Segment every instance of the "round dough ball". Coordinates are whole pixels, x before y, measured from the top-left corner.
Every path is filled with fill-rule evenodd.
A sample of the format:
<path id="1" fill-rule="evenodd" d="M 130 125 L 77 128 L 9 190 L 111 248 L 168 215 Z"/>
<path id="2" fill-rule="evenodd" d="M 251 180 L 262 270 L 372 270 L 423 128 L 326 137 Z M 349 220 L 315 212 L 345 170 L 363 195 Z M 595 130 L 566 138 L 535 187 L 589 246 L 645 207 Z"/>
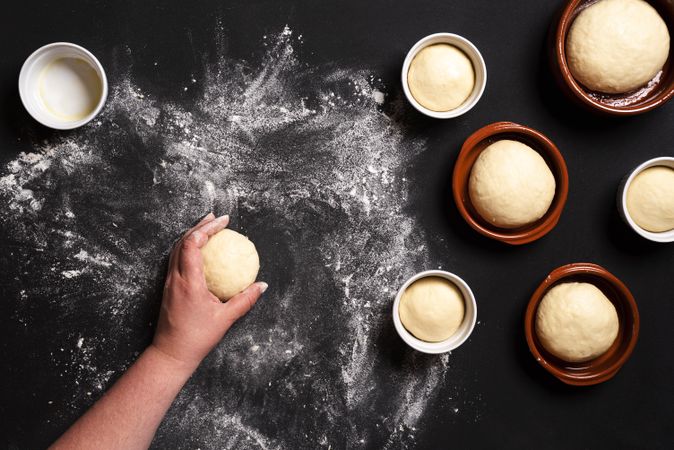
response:
<path id="1" fill-rule="evenodd" d="M 558 284 L 548 291 L 539 305 L 536 318 L 536 333 L 542 344 L 550 353 L 566 361 L 573 362 L 581 362 L 593 359 L 606 352 L 611 346 L 617 337 L 619 329 L 619 319 L 615 308 L 609 299 L 594 284 L 573 282 Z"/>
<path id="2" fill-rule="evenodd" d="M 511 140 L 500 140 L 490 145 L 482 151 L 472 168 L 469 180 L 469 196 L 473 205 L 482 218 L 499 227 L 506 228 L 515 228 L 532 223 L 541 218 L 548 210 L 554 198 L 556 186 L 555 178 L 542 156 L 530 147 L 520 142 Z"/>
<path id="3" fill-rule="evenodd" d="M 464 300 L 461 292 L 456 285 L 445 278 L 431 276 L 419 279 L 410 285 L 402 294 L 399 306 L 399 316 L 404 327 L 412 334 L 419 339 L 428 342 L 440 342 L 452 336 L 457 330 L 463 321 L 465 309 Z"/>
<path id="4" fill-rule="evenodd" d="M 464 52 L 449 44 L 432 44 L 419 51 L 412 60 L 408 73 L 408 84 L 413 97 L 423 106 L 429 110 L 441 112 L 452 110 L 463 104 L 473 91 L 475 80 L 474 68 L 471 61 Z"/>
<path id="5" fill-rule="evenodd" d="M 644 0 L 601 0 L 582 11 L 571 25 L 566 44 L 567 61 L 571 72 L 575 79 L 591 90 L 614 94 L 632 91 L 649 82 L 664 66 L 669 54 L 670 37 L 666 24 L 655 9 Z"/>
<path id="6" fill-rule="evenodd" d="M 662 232 L 674 229 L 674 169 L 663 166 L 655 166 L 647 169 L 640 173 L 633 179 L 627 192 L 627 209 L 630 216 L 639 227 L 652 232 Z"/>
<path id="7" fill-rule="evenodd" d="M 255 280 L 259 270 L 259 258 L 254 244 L 245 236 L 229 229 L 224 229 L 210 237 L 206 245 L 201 249 L 203 261 L 205 278 L 209 290 L 222 301 L 226 301 L 252 284 Z"/>

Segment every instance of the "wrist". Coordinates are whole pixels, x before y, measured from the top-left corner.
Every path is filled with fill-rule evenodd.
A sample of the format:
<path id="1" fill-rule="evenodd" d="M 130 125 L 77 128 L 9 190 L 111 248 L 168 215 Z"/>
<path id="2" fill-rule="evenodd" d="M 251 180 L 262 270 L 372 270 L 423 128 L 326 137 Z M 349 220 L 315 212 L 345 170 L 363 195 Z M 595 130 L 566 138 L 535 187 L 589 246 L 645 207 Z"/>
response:
<path id="1" fill-rule="evenodd" d="M 196 361 L 186 361 L 178 358 L 163 350 L 153 342 L 153 343 L 148 346 L 144 352 L 150 358 L 170 372 L 188 379 L 196 369 L 200 363 L 200 360 Z"/>

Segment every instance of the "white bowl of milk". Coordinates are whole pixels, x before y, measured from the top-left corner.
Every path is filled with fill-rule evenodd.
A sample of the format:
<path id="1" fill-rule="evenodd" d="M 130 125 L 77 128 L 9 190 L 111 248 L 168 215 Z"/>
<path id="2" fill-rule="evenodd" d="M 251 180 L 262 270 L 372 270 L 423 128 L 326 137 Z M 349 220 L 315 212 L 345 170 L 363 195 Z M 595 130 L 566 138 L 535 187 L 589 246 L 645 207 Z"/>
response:
<path id="1" fill-rule="evenodd" d="M 19 78 L 19 93 L 24 106 L 34 119 L 48 127 L 63 130 L 77 128 L 91 121 L 100 111 L 104 105 L 108 94 L 108 87 L 106 75 L 99 61 L 87 50 L 73 43 L 58 42 L 43 46 L 28 57 L 21 70 Z"/>

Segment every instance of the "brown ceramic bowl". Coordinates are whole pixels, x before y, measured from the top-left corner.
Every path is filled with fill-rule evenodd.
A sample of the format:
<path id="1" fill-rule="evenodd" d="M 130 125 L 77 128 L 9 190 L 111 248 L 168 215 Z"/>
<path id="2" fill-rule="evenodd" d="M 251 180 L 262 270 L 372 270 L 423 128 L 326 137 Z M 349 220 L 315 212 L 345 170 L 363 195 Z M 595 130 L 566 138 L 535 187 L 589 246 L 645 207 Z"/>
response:
<path id="1" fill-rule="evenodd" d="M 569 0 L 562 9 L 558 20 L 553 26 L 550 33 L 551 45 L 551 62 L 553 71 L 565 93 L 574 100 L 593 111 L 618 116 L 624 116 L 640 114 L 661 106 L 674 96 L 674 45 L 670 46 L 670 52 L 669 57 L 662 71 L 653 78 L 647 85 L 634 91 L 622 94 L 609 94 L 593 91 L 586 88 L 574 79 L 567 64 L 565 49 L 567 34 L 575 17 L 585 8 L 598 0 Z M 674 3 L 670 0 L 647 0 L 659 13 L 668 25 L 670 36 L 674 36 Z"/>
<path id="2" fill-rule="evenodd" d="M 560 217 L 568 195 L 568 174 L 565 162 L 561 154 L 557 148 L 549 139 L 539 132 L 528 127 L 510 122 L 496 122 L 480 129 L 467 138 L 463 145 L 454 167 L 452 185 L 454 201 L 461 215 L 472 228 L 487 237 L 514 245 L 520 245 L 534 241 L 542 237 L 554 228 Z M 498 227 L 483 219 L 477 212 L 471 202 L 468 189 L 470 176 L 473 165 L 481 152 L 489 145 L 501 139 L 508 139 L 520 141 L 534 149 L 543 157 L 555 177 L 556 183 L 556 192 L 552 202 L 546 214 L 534 223 L 522 227 L 511 229 Z"/>
<path id="3" fill-rule="evenodd" d="M 530 300 L 525 315 L 525 335 L 530 351 L 539 363 L 549 372 L 566 384 L 581 386 L 593 385 L 606 381 L 614 376 L 630 356 L 635 346 L 639 331 L 639 315 L 636 303 L 628 288 L 618 279 L 605 269 L 595 264 L 587 263 L 575 263 L 560 267 L 551 272 L 535 291 Z M 564 361 L 547 352 L 538 339 L 535 326 L 537 309 L 546 292 L 553 286 L 562 282 L 588 282 L 598 287 L 615 306 L 619 319 L 619 331 L 616 340 L 606 353 L 590 361 L 575 363 Z"/>

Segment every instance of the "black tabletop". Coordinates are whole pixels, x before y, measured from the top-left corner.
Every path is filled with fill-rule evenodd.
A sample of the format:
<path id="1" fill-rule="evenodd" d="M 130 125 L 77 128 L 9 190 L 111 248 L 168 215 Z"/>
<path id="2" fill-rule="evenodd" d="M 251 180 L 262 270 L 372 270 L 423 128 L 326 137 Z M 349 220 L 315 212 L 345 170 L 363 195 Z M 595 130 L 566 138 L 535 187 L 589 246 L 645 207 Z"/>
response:
<path id="1" fill-rule="evenodd" d="M 618 217 L 614 202 L 619 181 L 632 167 L 654 156 L 673 155 L 673 103 L 638 117 L 619 119 L 592 116 L 566 102 L 550 78 L 544 38 L 559 2 L 397 1 L 339 2 L 288 1 L 188 2 L 14 2 L 5 6 L 0 23 L 3 46 L 0 75 L 0 251 L 1 444 L 7 448 L 38 448 L 54 440 L 110 386 L 151 341 L 169 249 L 181 232 L 210 210 L 232 215 L 232 226 L 255 241 L 261 257 L 260 278 L 271 284 L 261 303 L 234 327 L 194 375 L 167 415 L 153 445 L 157 448 L 543 448 L 670 448 L 674 440 L 670 422 L 674 414 L 672 323 L 674 316 L 674 247 L 638 238 Z M 461 220 L 448 192 L 452 168 L 463 140 L 481 126 L 503 119 L 525 124 L 545 133 L 563 153 L 570 173 L 569 199 L 558 226 L 540 241 L 513 248 L 481 237 Z M 538 366 L 529 353 L 523 336 L 523 311 L 533 290 L 552 269 L 570 262 L 595 262 L 617 275 L 635 294 L 641 317 L 641 332 L 634 354 L 613 380 L 588 388 L 566 387 Z M 104 112 L 86 127 L 64 133 L 45 129 L 31 119 L 20 104 L 16 84 L 21 63 L 35 49 L 54 40 L 75 42 L 94 52 L 106 70 L 111 91 Z M 420 115 L 404 101 L 399 73 L 406 51 L 421 37 L 442 30 L 468 37 L 482 52 L 489 72 L 485 95 L 470 113 L 452 120 L 433 120 Z M 436 267 L 462 276 L 476 293 L 479 323 L 469 341 L 447 356 L 422 355 L 407 347 L 394 332 L 390 313 L 395 292 L 408 276 Z"/>

